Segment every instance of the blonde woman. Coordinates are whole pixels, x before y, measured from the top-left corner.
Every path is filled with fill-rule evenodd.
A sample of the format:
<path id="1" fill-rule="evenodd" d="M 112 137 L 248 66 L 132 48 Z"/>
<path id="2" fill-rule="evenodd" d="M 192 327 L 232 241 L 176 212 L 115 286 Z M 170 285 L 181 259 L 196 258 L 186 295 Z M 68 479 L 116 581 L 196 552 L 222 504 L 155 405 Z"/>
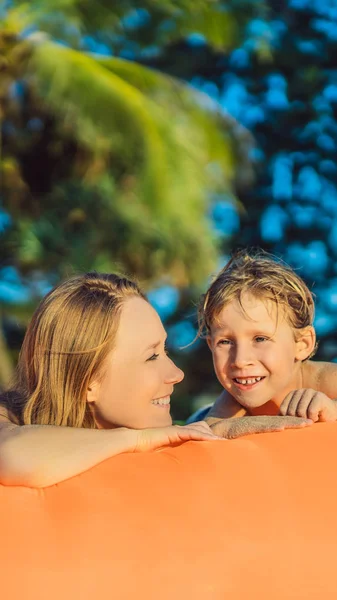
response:
<path id="1" fill-rule="evenodd" d="M 216 425 L 215 432 L 204 422 L 186 426 L 173 426 L 170 414 L 170 397 L 176 384 L 183 380 L 183 373 L 169 358 L 165 349 L 166 333 L 158 315 L 134 282 L 116 275 L 90 273 L 65 281 L 47 295 L 37 309 L 27 330 L 19 359 L 15 384 L 1 399 L 0 434 L 0 484 L 42 487 L 54 484 L 84 471 L 109 457 L 125 452 L 137 452 L 154 449 L 163 445 L 191 440 L 213 440 L 223 436 L 234 437 L 257 431 L 274 430 L 305 425 L 309 421 L 290 417 L 264 418 L 270 420 L 235 419 L 236 424 L 225 422 Z M 244 423 L 249 420 L 249 430 Z"/>

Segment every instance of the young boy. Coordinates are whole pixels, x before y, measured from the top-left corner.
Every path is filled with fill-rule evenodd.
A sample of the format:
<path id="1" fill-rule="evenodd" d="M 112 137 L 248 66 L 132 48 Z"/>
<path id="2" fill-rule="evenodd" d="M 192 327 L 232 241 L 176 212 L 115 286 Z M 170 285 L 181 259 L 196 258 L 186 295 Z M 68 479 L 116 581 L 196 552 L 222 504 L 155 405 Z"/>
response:
<path id="1" fill-rule="evenodd" d="M 310 361 L 316 350 L 316 337 L 313 325 L 314 303 L 312 295 L 302 279 L 288 266 L 274 260 L 266 253 L 252 254 L 242 251 L 235 255 L 217 276 L 201 300 L 199 311 L 200 333 L 205 333 L 212 355 L 216 375 L 224 390 L 207 414 L 206 421 L 211 425 L 221 418 L 238 417 L 246 415 L 289 415 L 309 418 L 315 421 L 329 421 L 337 419 L 337 370 L 337 364 Z M 205 417 L 198 410 L 198 419 Z"/>

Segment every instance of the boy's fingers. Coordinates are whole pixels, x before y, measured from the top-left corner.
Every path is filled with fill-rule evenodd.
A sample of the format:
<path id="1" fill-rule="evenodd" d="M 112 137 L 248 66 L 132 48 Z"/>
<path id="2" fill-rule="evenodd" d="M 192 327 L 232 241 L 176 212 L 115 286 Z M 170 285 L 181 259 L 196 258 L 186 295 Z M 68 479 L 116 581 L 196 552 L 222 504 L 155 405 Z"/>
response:
<path id="1" fill-rule="evenodd" d="M 286 414 L 293 417 L 297 415 L 297 411 L 298 405 L 301 400 L 303 396 L 303 391 L 301 390 L 296 390 L 298 391 L 294 392 L 292 396 L 288 406 L 287 412 Z"/>
<path id="2" fill-rule="evenodd" d="M 280 415 L 285 416 L 287 413 L 289 404 L 293 396 L 293 392 L 290 392 L 285 398 L 280 406 L 279 412 L 280 410 Z"/>
<path id="3" fill-rule="evenodd" d="M 307 414 L 309 418 L 316 422 L 319 420 L 319 417 L 321 406 L 320 400 L 318 394 L 316 393 L 312 399 L 308 407 Z"/>
<path id="4" fill-rule="evenodd" d="M 296 413 L 298 417 L 304 417 L 309 416 L 308 413 L 308 409 L 311 403 L 312 399 L 312 390 L 308 389 L 306 390 L 305 390 L 298 404 Z"/>

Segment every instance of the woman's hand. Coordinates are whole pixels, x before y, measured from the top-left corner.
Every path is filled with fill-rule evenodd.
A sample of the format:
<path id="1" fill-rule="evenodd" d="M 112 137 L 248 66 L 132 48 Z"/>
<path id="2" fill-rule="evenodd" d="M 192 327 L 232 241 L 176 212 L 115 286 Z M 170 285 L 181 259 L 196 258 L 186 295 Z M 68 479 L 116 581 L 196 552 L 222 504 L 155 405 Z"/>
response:
<path id="1" fill-rule="evenodd" d="M 137 430 L 136 445 L 129 451 L 140 452 L 156 449 L 163 446 L 175 444 L 192 440 L 197 441 L 208 441 L 222 439 L 222 436 L 218 436 L 209 426 L 206 422 L 202 421 L 188 425 L 182 426 L 170 426 L 163 428 L 156 428 Z"/>
<path id="2" fill-rule="evenodd" d="M 284 416 L 248 416 L 239 418 L 221 419 L 212 423 L 210 426 L 212 431 L 217 435 L 229 439 L 234 439 L 243 436 L 258 433 L 276 432 L 291 428 L 301 428 L 312 424 L 312 420 L 303 418 Z"/>
<path id="3" fill-rule="evenodd" d="M 333 400 L 323 393 L 312 389 L 299 389 L 289 393 L 280 406 L 280 415 L 289 415 L 301 417 L 306 417 L 311 419 L 315 422 L 319 421 L 324 422 L 337 420 L 337 401 Z"/>

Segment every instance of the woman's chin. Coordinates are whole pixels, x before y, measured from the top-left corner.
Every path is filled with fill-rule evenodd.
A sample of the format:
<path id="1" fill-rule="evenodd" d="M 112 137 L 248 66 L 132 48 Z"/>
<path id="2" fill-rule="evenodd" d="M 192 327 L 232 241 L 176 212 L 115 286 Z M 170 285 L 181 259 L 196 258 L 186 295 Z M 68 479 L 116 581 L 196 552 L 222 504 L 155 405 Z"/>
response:
<path id="1" fill-rule="evenodd" d="M 164 415 L 157 415 L 155 419 L 151 419 L 151 425 L 148 425 L 148 427 L 167 427 L 172 425 L 172 419 L 171 415 L 168 413 Z"/>
<path id="2" fill-rule="evenodd" d="M 109 429 L 114 428 L 125 427 L 129 429 L 145 429 L 152 428 L 167 427 L 172 425 L 172 418 L 169 411 L 164 409 L 164 410 L 158 408 L 154 414 L 148 414 L 146 418 L 145 414 L 136 418 L 134 417 L 130 419 L 120 419 L 118 424 L 105 420 L 97 423 L 97 427 L 101 429 Z"/>

